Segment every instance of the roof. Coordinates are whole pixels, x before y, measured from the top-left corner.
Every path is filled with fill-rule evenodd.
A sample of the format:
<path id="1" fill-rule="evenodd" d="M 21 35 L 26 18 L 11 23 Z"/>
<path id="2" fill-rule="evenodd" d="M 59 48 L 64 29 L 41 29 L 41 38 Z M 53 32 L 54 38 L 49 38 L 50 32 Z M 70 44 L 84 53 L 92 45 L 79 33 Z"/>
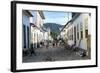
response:
<path id="1" fill-rule="evenodd" d="M 75 14 L 73 18 L 66 23 L 64 27 L 63 27 L 61 31 L 70 23 L 74 21 L 80 14 L 81 13 L 76 13 L 78 14 Z"/>
<path id="2" fill-rule="evenodd" d="M 45 31 L 46 33 L 46 29 L 42 27 L 41 28 L 37 27 L 34 23 L 30 23 L 31 26 L 34 27 L 35 27 L 41 31 Z"/>
<path id="3" fill-rule="evenodd" d="M 71 22 L 73 21 L 71 20 L 69 21 L 68 21 L 62 29 L 61 31 L 63 31 L 64 28 Z"/>
<path id="4" fill-rule="evenodd" d="M 64 30 L 64 29 L 67 25 L 75 20 L 80 14 L 81 13 L 76 13 L 71 20 L 68 21 L 65 25 L 60 32 Z"/>
<path id="5" fill-rule="evenodd" d="M 37 27 L 34 23 L 30 23 L 31 26 L 33 27 Z"/>
<path id="6" fill-rule="evenodd" d="M 31 17 L 33 17 L 33 15 L 27 10 L 23 10 Z"/>
<path id="7" fill-rule="evenodd" d="M 47 29 L 45 27 L 41 27 L 42 30 L 46 32 L 47 32 Z"/>
<path id="8" fill-rule="evenodd" d="M 72 22 L 82 13 L 76 13 L 71 20 L 72 20 Z"/>
<path id="9" fill-rule="evenodd" d="M 43 19 L 45 19 L 43 12 L 44 11 L 39 11 L 41 10 L 38 11 L 40 15 L 42 18 Z"/>

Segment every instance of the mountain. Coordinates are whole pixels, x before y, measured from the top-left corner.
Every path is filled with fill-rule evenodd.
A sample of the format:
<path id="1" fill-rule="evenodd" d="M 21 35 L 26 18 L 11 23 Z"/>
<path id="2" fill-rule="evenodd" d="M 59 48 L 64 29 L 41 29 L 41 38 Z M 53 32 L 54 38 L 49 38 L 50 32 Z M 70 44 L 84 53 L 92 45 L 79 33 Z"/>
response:
<path id="1" fill-rule="evenodd" d="M 55 23 L 44 23 L 43 25 L 46 29 L 49 28 L 52 32 L 56 32 L 59 33 L 60 32 L 59 28 L 63 28 L 64 25 L 62 25 Z"/>

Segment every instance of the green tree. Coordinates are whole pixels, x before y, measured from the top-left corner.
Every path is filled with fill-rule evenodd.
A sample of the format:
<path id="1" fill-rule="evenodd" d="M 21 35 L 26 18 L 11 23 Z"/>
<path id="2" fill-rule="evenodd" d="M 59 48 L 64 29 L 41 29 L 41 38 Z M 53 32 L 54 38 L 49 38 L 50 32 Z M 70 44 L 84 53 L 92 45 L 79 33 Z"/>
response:
<path id="1" fill-rule="evenodd" d="M 53 39 L 53 40 L 57 40 L 57 37 L 58 33 L 53 31 L 51 31 L 50 34 Z"/>

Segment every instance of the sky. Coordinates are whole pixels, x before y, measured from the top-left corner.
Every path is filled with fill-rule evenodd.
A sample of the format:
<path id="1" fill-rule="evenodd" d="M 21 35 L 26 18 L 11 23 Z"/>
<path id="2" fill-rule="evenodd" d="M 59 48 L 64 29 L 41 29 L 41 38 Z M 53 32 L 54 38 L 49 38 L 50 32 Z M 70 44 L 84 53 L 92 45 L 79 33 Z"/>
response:
<path id="1" fill-rule="evenodd" d="M 58 12 L 50 11 L 43 11 L 45 17 L 44 22 L 45 23 L 56 23 L 61 25 L 65 25 L 68 21 L 69 20 L 71 19 L 71 13 L 69 12 L 60 12 L 56 11 Z"/>

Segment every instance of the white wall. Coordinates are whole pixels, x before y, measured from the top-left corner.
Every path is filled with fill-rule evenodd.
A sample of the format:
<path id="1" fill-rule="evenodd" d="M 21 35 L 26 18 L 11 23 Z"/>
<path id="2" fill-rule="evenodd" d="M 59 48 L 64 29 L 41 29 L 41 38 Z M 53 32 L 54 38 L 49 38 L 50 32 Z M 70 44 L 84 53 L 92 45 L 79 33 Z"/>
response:
<path id="1" fill-rule="evenodd" d="M 31 11 L 30 9 L 30 13 L 34 16 L 31 18 L 31 22 L 35 24 L 36 24 L 36 23 L 37 18 L 36 11 Z"/>
<path id="2" fill-rule="evenodd" d="M 44 36 L 45 40 L 48 40 L 48 32 L 45 32 Z"/>
<path id="3" fill-rule="evenodd" d="M 36 44 L 39 43 L 43 40 L 43 32 L 40 31 L 41 26 L 43 25 L 43 22 L 41 17 L 38 11 L 36 11 L 30 10 L 31 14 L 32 12 L 33 17 L 31 19 L 31 23 L 35 24 L 37 27 L 33 27 L 31 32 L 33 33 L 32 36 L 33 34 L 32 38 L 33 36 L 33 42 L 32 40 L 33 44 L 34 44 L 38 45 Z M 39 28 L 39 29 L 37 28 L 38 26 Z M 34 36 L 35 34 L 35 38 Z M 34 46 L 35 45 L 33 45 L 33 46 Z"/>
<path id="4" fill-rule="evenodd" d="M 88 27 L 88 31 L 89 33 L 87 34 L 91 35 L 91 26 L 90 22 L 91 18 L 89 17 L 89 13 L 81 13 L 73 22 L 71 26 L 70 24 L 67 30 L 66 28 L 67 31 L 73 28 L 73 40 L 71 40 L 69 39 L 68 43 L 70 44 L 68 45 L 73 45 L 74 43 L 74 30 L 75 32 L 74 27 L 76 27 L 76 46 L 78 46 L 79 45 L 80 48 L 87 50 L 87 38 L 85 38 L 85 27 L 86 29 L 85 24 L 85 19 L 88 18 L 88 24 L 87 22 Z M 79 31 L 81 31 L 80 27 L 81 27 L 82 24 L 83 37 L 80 43 L 80 45 L 79 44 L 79 42 L 81 38 L 81 32 Z M 77 37 L 77 28 L 78 28 L 79 36 L 79 40 Z M 71 32 L 70 34 L 72 34 Z M 77 26 L 78 26 L 79 27 L 77 27 Z"/>
<path id="5" fill-rule="evenodd" d="M 0 23 L 0 27 L 1 25 L 0 30 L 0 34 L 1 32 L 0 39 L 0 73 L 11 73 L 10 70 L 10 52 L 11 54 L 10 50 L 11 52 L 10 47 L 10 28 L 11 30 L 10 23 L 10 15 L 11 17 L 10 12 L 10 1 L 12 0 L 1 0 L 0 3 L 0 10 L 1 8 L 0 13 L 0 20 L 1 18 Z M 43 71 L 33 72 L 36 73 L 95 73 L 93 72 L 97 73 L 100 73 L 100 57 L 98 57 L 99 59 L 98 58 L 99 62 L 99 67 L 97 68 L 98 67 L 94 68 L 89 68 L 73 69 L 69 69 L 59 70 Z M 34 0 L 34 1 L 49 2 L 61 3 L 65 3 L 69 4 L 67 3 L 76 4 L 84 4 L 89 5 L 87 4 L 91 5 L 91 4 L 95 5 L 99 5 L 99 13 L 98 11 L 99 15 L 97 16 L 100 16 L 100 7 L 99 3 L 100 5 L 100 0 Z M 97 46 L 99 46 L 98 48 L 98 52 L 100 52 L 100 45 Z M 24 73 L 34 73 L 32 72 L 21 72 Z M 98 37 L 100 37 L 100 33 L 98 33 Z M 99 44 L 100 42 L 100 38 L 98 38 L 99 43 L 98 41 Z M 100 21 L 98 21 L 98 24 L 100 24 Z M 98 17 L 99 19 L 97 20 L 100 20 L 100 17 Z M 100 31 L 100 28 L 97 30 Z M 100 53 L 97 54 L 100 56 Z M 100 25 L 97 26 L 100 27 Z"/>
<path id="6" fill-rule="evenodd" d="M 31 18 L 31 22 L 32 22 L 39 27 L 40 27 L 40 24 L 42 27 L 43 23 L 43 20 L 40 15 L 38 11 L 35 11 L 31 10 L 30 12 L 32 13 L 33 17 Z"/>
<path id="7" fill-rule="evenodd" d="M 37 26 L 39 27 L 43 26 L 43 20 L 38 11 L 37 14 Z"/>

